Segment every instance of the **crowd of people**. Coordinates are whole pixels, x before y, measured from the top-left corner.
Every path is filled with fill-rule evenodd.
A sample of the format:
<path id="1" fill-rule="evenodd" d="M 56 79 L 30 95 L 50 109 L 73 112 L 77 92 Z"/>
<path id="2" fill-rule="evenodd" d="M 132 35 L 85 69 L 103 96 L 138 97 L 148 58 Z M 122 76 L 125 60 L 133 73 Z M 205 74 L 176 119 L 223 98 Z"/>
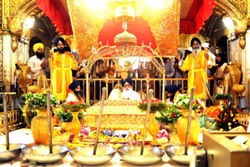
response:
<path id="1" fill-rule="evenodd" d="M 227 64 L 226 55 L 220 54 L 216 54 L 216 65 L 214 62 L 213 54 L 207 50 L 209 48 L 202 48 L 201 41 L 197 38 L 193 38 L 190 43 L 193 52 L 186 50 L 185 53 L 179 52 L 175 59 L 163 58 L 165 65 L 165 75 L 167 80 L 165 89 L 167 97 L 173 100 L 173 92 L 187 90 L 188 94 L 193 87 L 195 96 L 203 99 L 207 99 L 208 87 L 208 68 L 210 73 L 209 73 L 215 80 L 211 93 L 215 93 L 222 90 L 223 84 L 223 76 L 225 72 L 224 70 Z M 35 53 L 28 61 L 28 66 L 30 66 L 33 74 L 32 76 L 34 81 L 36 81 L 39 75 L 43 75 L 50 76 L 51 81 L 50 84 L 53 94 L 57 96 L 61 100 L 66 100 L 68 95 L 70 95 L 72 99 L 72 94 L 76 94 L 76 88 L 82 89 L 80 82 L 77 82 L 77 87 L 75 87 L 76 83 L 73 80 L 81 77 L 85 77 L 85 75 L 80 73 L 81 71 L 81 60 L 77 61 L 66 41 L 60 37 L 55 39 L 54 44 L 55 48 L 51 50 L 47 60 L 44 54 L 44 47 L 43 43 L 37 43 L 32 46 Z M 133 69 L 130 61 L 124 62 L 124 67 L 128 74 L 125 80 L 121 79 L 113 89 L 110 84 L 108 92 L 110 99 L 115 98 L 140 100 L 147 98 L 147 88 L 145 83 L 139 85 L 138 92 L 132 90 L 132 78 L 146 78 L 147 74 L 149 74 L 150 78 L 160 78 L 161 76 L 151 62 L 139 62 L 137 69 Z M 121 73 L 117 70 L 114 62 L 111 60 L 98 60 L 93 67 L 90 73 L 94 78 L 104 78 L 107 72 L 110 78 L 121 78 Z M 177 81 L 172 81 L 171 78 L 187 78 L 187 82 Z M 106 83 L 102 83 L 101 87 L 105 86 Z M 150 84 L 148 88 L 154 88 Z M 92 89 L 97 89 L 97 87 L 92 87 Z M 49 73 L 51 75 L 45 75 Z M 97 84 L 98 87 L 101 84 Z"/>

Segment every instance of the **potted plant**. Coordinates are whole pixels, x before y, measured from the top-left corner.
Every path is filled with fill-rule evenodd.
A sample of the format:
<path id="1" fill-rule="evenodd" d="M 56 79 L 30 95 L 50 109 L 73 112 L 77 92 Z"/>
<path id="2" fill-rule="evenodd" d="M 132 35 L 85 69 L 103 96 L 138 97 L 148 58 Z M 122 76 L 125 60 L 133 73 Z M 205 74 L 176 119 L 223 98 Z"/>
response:
<path id="1" fill-rule="evenodd" d="M 71 111 L 66 109 L 58 108 L 53 111 L 55 115 L 56 116 L 57 116 L 60 121 L 63 122 L 71 122 L 73 118 L 73 115 Z"/>
<path id="2" fill-rule="evenodd" d="M 176 127 L 178 138 L 179 138 L 181 143 L 185 143 L 186 139 L 187 126 L 188 122 L 189 111 L 190 101 L 190 96 L 185 94 L 180 94 L 179 96 L 178 94 L 175 104 L 181 109 L 182 115 L 182 116 L 177 119 Z M 205 107 L 205 103 L 201 99 L 194 97 L 193 100 L 193 104 L 191 116 L 191 124 L 190 128 L 188 144 L 197 144 L 199 143 L 198 138 L 200 131 L 200 121 L 198 117 L 202 113 L 203 113 Z"/>
<path id="3" fill-rule="evenodd" d="M 71 123 L 72 125 L 71 132 L 75 135 L 73 136 L 77 136 L 80 131 L 82 126 L 80 120 L 79 122 L 79 114 L 81 111 L 81 115 L 80 116 L 82 116 L 82 110 L 88 108 L 89 106 L 89 105 L 85 103 L 79 102 L 78 101 L 76 102 L 70 101 L 72 102 L 64 103 L 61 105 L 62 109 L 68 111 L 72 112 L 73 116 Z"/>
<path id="4" fill-rule="evenodd" d="M 21 96 L 21 100 L 25 101 L 23 106 L 20 105 L 19 107 L 21 110 L 27 124 L 29 126 L 31 125 L 31 121 L 36 115 L 37 117 L 37 111 L 40 110 L 47 110 L 47 105 L 46 98 L 47 98 L 46 94 L 41 94 L 37 93 L 33 94 L 29 92 L 30 93 L 24 94 Z M 60 104 L 60 102 L 55 96 L 51 95 L 50 98 L 50 103 L 52 108 L 58 107 Z"/>
<path id="5" fill-rule="evenodd" d="M 32 93 L 28 93 L 21 96 L 25 100 L 25 104 L 23 108 L 20 107 L 24 113 L 35 112 L 37 112 L 37 116 L 33 117 L 31 121 L 31 129 L 33 138 L 36 144 L 48 144 L 49 142 L 49 133 L 48 129 L 47 112 L 47 95 L 42 93 L 42 94 L 37 93 L 33 94 Z M 51 94 L 49 99 L 50 101 L 50 107 L 55 107 L 59 106 L 60 102 L 55 96 L 52 95 Z M 51 125 L 51 131 L 53 131 L 53 122 Z M 27 116 L 29 115 L 25 114 L 23 114 Z"/>
<path id="6" fill-rule="evenodd" d="M 174 124 L 181 115 L 181 111 L 178 106 L 174 104 L 169 104 L 171 105 L 168 105 L 166 109 L 159 111 L 156 113 L 156 120 L 157 120 L 167 125 L 168 123 L 172 123 Z"/>
<path id="7" fill-rule="evenodd" d="M 156 114 L 156 120 L 164 124 L 166 129 L 171 132 L 173 133 L 177 132 L 175 130 L 175 124 L 177 120 L 181 115 L 181 111 L 178 106 L 174 104 L 171 104 L 167 106 L 167 108 L 161 111 L 158 111 Z"/>
<path id="8" fill-rule="evenodd" d="M 178 95 L 175 103 L 177 107 L 178 106 L 182 111 L 182 115 L 186 115 L 188 114 L 187 111 L 189 110 L 190 102 L 190 96 L 185 94 L 182 94 Z M 192 114 L 194 116 L 198 114 L 203 113 L 205 108 L 205 102 L 198 98 L 194 97 L 193 99 Z"/>

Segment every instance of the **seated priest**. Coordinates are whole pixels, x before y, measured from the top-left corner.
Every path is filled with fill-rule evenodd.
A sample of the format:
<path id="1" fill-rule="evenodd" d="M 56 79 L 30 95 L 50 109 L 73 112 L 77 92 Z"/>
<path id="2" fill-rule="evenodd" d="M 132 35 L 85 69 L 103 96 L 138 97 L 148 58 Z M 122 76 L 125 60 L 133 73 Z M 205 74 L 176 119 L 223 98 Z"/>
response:
<path id="1" fill-rule="evenodd" d="M 112 90 L 108 98 L 108 100 L 121 100 L 122 98 L 123 86 L 119 83 L 115 85 L 115 86 Z"/>
<path id="2" fill-rule="evenodd" d="M 81 90 L 80 86 L 80 82 L 78 81 L 73 81 L 69 86 L 70 92 L 69 92 L 67 97 L 66 99 L 66 103 L 73 101 L 74 102 L 80 102 L 84 103 L 84 99 L 82 98 L 83 92 Z"/>
<path id="3" fill-rule="evenodd" d="M 129 77 L 125 79 L 126 80 L 122 79 L 121 82 L 121 83 L 123 87 L 123 91 L 121 95 L 122 95 L 122 99 L 137 100 L 141 100 L 140 96 L 136 91 L 132 90 L 132 82 L 133 84 L 132 78 Z"/>
<path id="4" fill-rule="evenodd" d="M 177 96 L 179 93 L 180 92 L 176 93 L 179 89 L 179 87 L 175 85 L 167 85 L 165 86 L 166 94 L 167 100 L 168 98 L 170 102 L 173 102 L 176 94 Z"/>

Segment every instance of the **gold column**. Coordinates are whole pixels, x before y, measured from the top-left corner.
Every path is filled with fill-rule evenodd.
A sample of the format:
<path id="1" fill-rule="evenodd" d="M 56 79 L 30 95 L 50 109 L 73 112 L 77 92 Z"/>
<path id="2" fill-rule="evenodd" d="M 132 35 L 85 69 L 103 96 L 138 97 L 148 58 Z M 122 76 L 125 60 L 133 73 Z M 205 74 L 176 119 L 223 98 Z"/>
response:
<path id="1" fill-rule="evenodd" d="M 9 91 L 10 89 L 10 84 L 14 82 L 14 73 L 12 64 L 16 64 L 11 62 L 13 62 L 12 57 L 11 42 L 11 35 L 7 32 L 1 36 L 3 41 L 1 42 L 2 44 L 1 48 L 2 52 L 2 70 L 3 70 L 2 72 L 3 80 L 6 86 L 6 91 Z"/>

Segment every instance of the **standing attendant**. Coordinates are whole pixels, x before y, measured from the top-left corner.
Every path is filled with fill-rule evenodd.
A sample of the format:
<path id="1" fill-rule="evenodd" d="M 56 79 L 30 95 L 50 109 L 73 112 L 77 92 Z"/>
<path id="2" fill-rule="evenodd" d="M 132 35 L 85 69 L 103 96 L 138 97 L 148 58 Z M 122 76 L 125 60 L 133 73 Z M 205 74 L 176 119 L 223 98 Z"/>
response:
<path id="1" fill-rule="evenodd" d="M 37 80 L 39 74 L 42 73 L 44 74 L 49 71 L 49 66 L 48 62 L 44 55 L 44 45 L 41 43 L 37 43 L 33 45 L 33 50 L 35 53 L 35 55 L 29 58 L 28 62 L 28 66 L 31 68 L 33 79 Z M 47 70 L 48 68 L 48 71 L 45 70 Z"/>
<path id="2" fill-rule="evenodd" d="M 177 57 L 179 64 L 179 68 L 183 71 L 188 71 L 188 94 L 192 93 L 191 92 L 191 88 L 194 88 L 194 96 L 198 98 L 205 99 L 206 99 L 207 85 L 208 80 L 207 73 L 207 68 L 211 68 L 211 61 L 209 58 L 208 52 L 208 48 L 204 48 L 204 51 L 201 50 L 201 40 L 195 37 L 191 40 L 192 53 L 188 55 L 184 61 L 180 59 L 180 56 L 177 56 Z"/>
<path id="3" fill-rule="evenodd" d="M 51 55 L 50 61 L 51 75 L 51 84 L 52 94 L 58 97 L 59 100 L 65 100 L 68 92 L 69 92 L 69 88 L 70 82 L 71 84 L 73 80 L 72 77 L 72 70 L 78 70 L 78 63 L 75 59 L 73 54 L 65 50 L 65 42 L 63 38 L 59 37 L 60 38 L 55 39 L 54 43 L 55 47 L 56 45 L 57 51 L 52 54 Z"/>

